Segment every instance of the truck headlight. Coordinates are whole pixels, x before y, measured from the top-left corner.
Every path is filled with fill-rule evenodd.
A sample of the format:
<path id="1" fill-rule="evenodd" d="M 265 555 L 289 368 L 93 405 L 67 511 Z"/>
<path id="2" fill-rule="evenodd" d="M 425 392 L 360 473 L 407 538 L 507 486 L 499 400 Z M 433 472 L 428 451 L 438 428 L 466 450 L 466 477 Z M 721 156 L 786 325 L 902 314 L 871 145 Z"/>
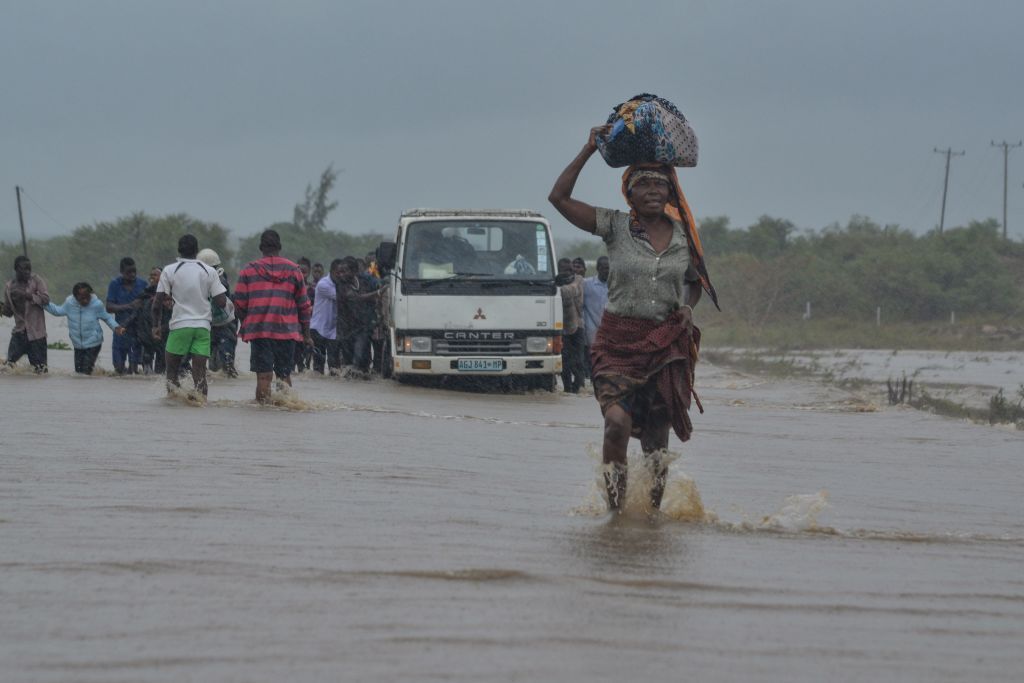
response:
<path id="1" fill-rule="evenodd" d="M 539 354 L 540 353 L 550 353 L 552 350 L 552 337 L 526 337 L 526 349 L 527 353 Z"/>
<path id="2" fill-rule="evenodd" d="M 406 348 L 408 352 L 415 353 L 430 353 L 432 350 L 432 341 L 430 337 L 424 336 L 406 337 Z"/>

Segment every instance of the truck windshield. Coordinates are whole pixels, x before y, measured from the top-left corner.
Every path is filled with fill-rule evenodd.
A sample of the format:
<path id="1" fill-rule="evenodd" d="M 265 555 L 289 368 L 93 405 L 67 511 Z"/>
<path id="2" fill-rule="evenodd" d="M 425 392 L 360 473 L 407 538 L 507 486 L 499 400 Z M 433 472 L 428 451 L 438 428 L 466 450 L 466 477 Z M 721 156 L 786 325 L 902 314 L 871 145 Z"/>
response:
<path id="1" fill-rule="evenodd" d="M 410 223 L 406 229 L 403 265 L 403 277 L 407 280 L 442 280 L 461 279 L 551 281 L 555 274 L 547 228 L 544 224 L 531 221 L 428 220 Z"/>

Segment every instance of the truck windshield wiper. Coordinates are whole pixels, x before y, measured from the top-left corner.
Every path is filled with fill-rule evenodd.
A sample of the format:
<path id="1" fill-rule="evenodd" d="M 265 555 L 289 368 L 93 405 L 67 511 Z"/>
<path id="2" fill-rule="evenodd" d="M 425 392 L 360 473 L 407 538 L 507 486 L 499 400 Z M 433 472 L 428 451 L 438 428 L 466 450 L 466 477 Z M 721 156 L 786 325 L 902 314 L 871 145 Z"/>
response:
<path id="1" fill-rule="evenodd" d="M 523 285 L 538 286 L 553 285 L 555 281 L 551 280 L 521 279 L 497 279 L 485 282 L 483 286 L 516 285 Z"/>

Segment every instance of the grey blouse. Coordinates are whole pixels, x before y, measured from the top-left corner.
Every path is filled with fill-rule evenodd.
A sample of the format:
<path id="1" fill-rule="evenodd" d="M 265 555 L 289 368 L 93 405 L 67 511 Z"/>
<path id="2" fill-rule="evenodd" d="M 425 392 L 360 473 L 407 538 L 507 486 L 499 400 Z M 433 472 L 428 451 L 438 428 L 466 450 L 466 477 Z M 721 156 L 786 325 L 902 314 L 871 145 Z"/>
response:
<path id="1" fill-rule="evenodd" d="M 657 253 L 650 244 L 631 235 L 629 214 L 621 211 L 597 207 L 595 234 L 603 239 L 606 244 L 610 262 L 607 310 L 617 315 L 662 321 L 686 302 L 688 282 L 686 278 L 690 260 L 688 245 L 682 223 L 673 220 L 673 235 L 665 252 Z"/>

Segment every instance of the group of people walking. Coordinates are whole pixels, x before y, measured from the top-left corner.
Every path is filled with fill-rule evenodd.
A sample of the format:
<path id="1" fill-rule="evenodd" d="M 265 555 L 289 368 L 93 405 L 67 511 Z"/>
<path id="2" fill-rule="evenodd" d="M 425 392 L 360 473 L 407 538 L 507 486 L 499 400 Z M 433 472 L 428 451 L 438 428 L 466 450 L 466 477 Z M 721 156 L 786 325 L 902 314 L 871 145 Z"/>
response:
<path id="1" fill-rule="evenodd" d="M 92 374 L 103 344 L 102 322 L 113 331 L 112 365 L 118 374 L 166 373 L 169 391 L 180 387 L 180 377 L 191 373 L 197 392 L 207 395 L 206 365 L 237 377 L 234 361 L 238 338 L 251 344 L 250 368 L 257 376 L 256 400 L 269 401 L 273 378 L 290 385 L 292 372 L 306 370 L 336 374 L 346 363 L 364 374 L 369 371 L 377 337 L 381 281 L 353 256 L 333 260 L 329 273 L 313 281 L 316 271 L 307 258 L 295 263 L 280 256 L 281 242 L 277 231 L 267 230 L 260 236 L 261 257 L 241 269 L 233 295 L 216 251 L 200 248 L 196 236 L 184 234 L 177 243 L 179 259 L 163 268 L 152 268 L 146 281 L 139 278 L 135 261 L 129 256 L 120 260 L 120 274 L 110 282 L 104 304 L 86 281 L 77 283 L 62 305 L 52 302 L 44 279 L 34 272 L 26 255 L 15 258 L 13 279 L 6 283 L 1 313 L 15 318 L 6 365 L 14 365 L 25 355 L 37 374 L 48 372 L 45 313 L 67 317 L 76 373 Z"/>

